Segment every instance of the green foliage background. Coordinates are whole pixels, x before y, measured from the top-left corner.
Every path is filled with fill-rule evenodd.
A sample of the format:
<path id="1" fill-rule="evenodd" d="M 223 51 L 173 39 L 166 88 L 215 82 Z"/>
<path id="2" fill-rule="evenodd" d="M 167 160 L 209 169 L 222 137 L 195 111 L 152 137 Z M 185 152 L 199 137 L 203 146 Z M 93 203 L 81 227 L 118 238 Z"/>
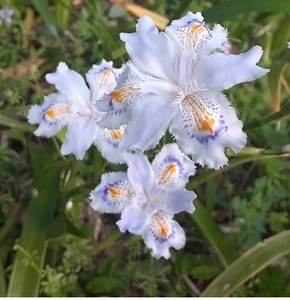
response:
<path id="1" fill-rule="evenodd" d="M 0 275 L 0 296 L 198 296 L 290 296 L 289 254 L 290 250 L 290 183 L 289 179 L 290 163 L 289 94 L 290 75 L 289 71 L 290 53 L 285 44 L 290 40 L 290 2 L 286 0 L 219 0 L 213 1 L 191 0 L 143 0 L 136 2 L 140 6 L 133 15 L 115 1 L 29 0 L 3 0 L 3 6 L 8 5 L 15 10 L 11 28 L 0 26 Z M 59 61 L 65 61 L 71 68 L 84 75 L 93 64 L 98 64 L 103 58 L 114 61 L 114 66 L 119 67 L 127 58 L 118 33 L 134 31 L 137 17 L 143 7 L 171 20 L 180 17 L 190 10 L 202 12 L 208 25 L 218 22 L 229 29 L 229 37 L 235 53 L 247 51 L 253 45 L 261 45 L 265 52 L 259 65 L 271 69 L 269 75 L 254 82 L 241 84 L 225 92 L 244 123 L 248 138 L 247 148 L 237 155 L 227 151 L 231 163 L 219 172 L 199 168 L 197 176 L 191 178 L 187 188 L 197 192 L 196 211 L 191 215 L 183 213 L 177 216 L 177 220 L 186 229 L 187 241 L 185 248 L 172 254 L 172 260 L 154 260 L 139 237 L 120 233 L 115 223 L 116 216 L 98 214 L 89 208 L 88 194 L 99 183 L 101 173 L 117 169 L 102 158 L 96 149 L 90 148 L 84 161 L 77 161 L 73 156 L 63 157 L 59 150 L 65 131 L 52 139 L 38 138 L 32 134 L 35 127 L 27 124 L 26 117 L 30 105 L 43 103 L 43 96 L 53 92 L 53 87 L 45 82 L 44 75 L 54 70 Z M 157 149 L 147 153 L 150 159 L 171 138 L 168 133 Z"/>

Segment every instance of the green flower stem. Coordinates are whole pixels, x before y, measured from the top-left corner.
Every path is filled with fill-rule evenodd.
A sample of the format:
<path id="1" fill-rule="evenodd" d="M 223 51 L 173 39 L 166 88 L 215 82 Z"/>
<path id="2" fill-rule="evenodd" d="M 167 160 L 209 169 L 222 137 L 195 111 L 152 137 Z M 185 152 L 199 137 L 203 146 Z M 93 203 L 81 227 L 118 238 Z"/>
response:
<path id="1" fill-rule="evenodd" d="M 267 159 L 280 158 L 290 158 L 290 152 L 283 150 L 285 149 L 277 150 L 270 150 L 254 148 L 247 148 L 239 154 L 234 157 L 230 159 L 229 165 L 225 166 L 222 170 L 208 170 L 204 172 L 200 175 L 194 177 L 194 178 L 188 185 L 188 189 L 193 189 L 201 184 L 206 182 L 210 179 L 216 176 L 222 172 L 228 171 L 234 167 L 250 162 L 255 161 Z"/>

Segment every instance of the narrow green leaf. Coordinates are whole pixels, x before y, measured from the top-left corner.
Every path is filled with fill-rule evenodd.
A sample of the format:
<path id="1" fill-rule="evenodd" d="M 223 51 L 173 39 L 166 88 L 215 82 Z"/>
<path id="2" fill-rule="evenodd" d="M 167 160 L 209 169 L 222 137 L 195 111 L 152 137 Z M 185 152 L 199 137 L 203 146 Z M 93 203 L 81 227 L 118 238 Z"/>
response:
<path id="1" fill-rule="evenodd" d="M 274 260 L 280 257 L 290 253 L 290 229 L 262 241 L 247 251 L 229 266 L 213 280 L 200 296 L 207 297 L 215 297 L 228 296 L 246 281 L 251 278 L 267 266 Z"/>
<path id="2" fill-rule="evenodd" d="M 277 1 L 269 0 L 231 0 L 229 1 L 221 2 L 202 12 L 207 22 L 221 22 L 225 20 L 229 20 L 234 18 L 238 15 L 252 12 L 265 13 L 281 12 L 288 13 L 290 12 L 290 0 L 281 0 Z"/>
<path id="3" fill-rule="evenodd" d="M 66 29 L 69 23 L 69 22 L 71 15 L 72 8 L 73 2 L 72 0 L 55 0 L 56 16 L 56 23 L 59 29 Z"/>
<path id="4" fill-rule="evenodd" d="M 46 239 L 47 229 L 53 221 L 53 217 L 56 207 L 56 200 L 59 194 L 60 169 L 62 165 L 57 168 L 47 169 L 47 173 L 42 171 L 54 160 L 54 155 L 47 152 L 43 153 L 43 148 L 29 145 L 32 161 L 37 160 L 39 163 L 33 163 L 34 171 L 34 177 L 38 179 L 34 181 L 34 185 L 38 192 L 38 197 L 34 198 L 30 201 L 25 221 L 23 227 L 12 269 L 7 295 L 10 297 L 27 297 L 38 296 L 41 273 L 43 266 L 47 248 L 47 241 Z"/>
<path id="5" fill-rule="evenodd" d="M 263 117 L 258 120 L 254 121 L 249 124 L 247 124 L 244 126 L 244 130 L 248 130 L 251 129 L 264 125 L 273 123 L 283 119 L 286 118 L 290 117 L 290 102 L 288 102 L 282 106 L 279 112 L 273 113 Z"/>
<path id="6" fill-rule="evenodd" d="M 44 20 L 48 28 L 52 34 L 56 37 L 58 37 L 58 33 L 57 28 L 55 24 L 55 21 L 52 14 L 50 13 L 49 8 L 48 1 L 46 0 L 32 0 L 32 2 L 36 10 L 37 10 Z"/>
<path id="7" fill-rule="evenodd" d="M 0 114 L 0 125 L 11 128 L 14 128 L 26 131 L 33 132 L 35 129 L 36 128 L 32 125 L 25 122 L 22 122 L 14 118 Z"/>
<path id="8" fill-rule="evenodd" d="M 284 71 L 287 66 L 287 64 L 283 62 L 282 64 L 281 62 L 276 64 L 271 67 L 271 70 L 267 77 L 268 81 L 269 94 L 270 98 L 270 103 L 272 108 L 274 112 L 279 112 L 280 110 L 281 100 L 281 96 L 282 76 Z"/>
<path id="9" fill-rule="evenodd" d="M 287 42 L 290 40 L 290 29 L 289 31 L 290 23 L 290 19 L 288 15 L 285 15 L 285 18 L 279 22 L 279 26 L 273 35 L 272 50 L 275 54 L 278 53 L 285 53 L 286 49 Z M 271 69 L 272 71 L 272 66 Z"/>
<path id="10" fill-rule="evenodd" d="M 82 231 L 78 228 L 67 218 L 66 219 L 66 223 L 67 233 L 69 233 L 78 237 L 84 238 L 88 239 L 89 237 Z"/>
<path id="11" fill-rule="evenodd" d="M 6 295 L 6 288 L 5 273 L 2 260 L 0 257 L 0 297 L 5 297 Z"/>
<path id="12" fill-rule="evenodd" d="M 196 210 L 191 216 L 206 237 L 209 241 L 211 245 L 215 250 L 223 265 L 226 267 L 233 262 L 236 256 L 232 248 L 226 243 L 224 234 L 222 232 L 213 220 L 211 216 L 203 205 L 197 200 L 195 200 L 194 203 Z"/>
<path id="13" fill-rule="evenodd" d="M 18 205 L 14 211 L 9 215 L 4 224 L 1 228 L 0 235 L 0 242 L 3 241 L 13 228 L 15 223 L 15 220 L 18 214 L 20 207 L 20 205 Z"/>
<path id="14" fill-rule="evenodd" d="M 59 213 L 57 217 L 48 225 L 46 232 L 46 240 L 49 240 L 59 238 L 64 235 L 67 231 L 66 219 L 64 213 Z"/>
<path id="15" fill-rule="evenodd" d="M 113 232 L 107 237 L 100 241 L 98 241 L 97 245 L 95 247 L 92 252 L 94 255 L 98 253 L 102 250 L 109 246 L 110 245 L 115 241 L 121 237 L 122 235 L 122 234 L 117 228 L 117 230 Z"/>
<path id="16" fill-rule="evenodd" d="M 115 51 L 120 49 L 121 45 L 121 44 L 118 37 L 113 35 L 112 31 L 104 20 L 101 11 L 100 13 L 100 8 L 96 5 L 87 1 L 86 6 L 91 16 L 89 23 L 93 31 L 98 39 L 102 42 L 102 46 L 104 50 L 105 59 L 110 60 L 112 59 L 113 55 L 117 54 L 116 53 Z M 124 62 L 123 58 L 121 57 L 118 59 L 123 62 Z"/>

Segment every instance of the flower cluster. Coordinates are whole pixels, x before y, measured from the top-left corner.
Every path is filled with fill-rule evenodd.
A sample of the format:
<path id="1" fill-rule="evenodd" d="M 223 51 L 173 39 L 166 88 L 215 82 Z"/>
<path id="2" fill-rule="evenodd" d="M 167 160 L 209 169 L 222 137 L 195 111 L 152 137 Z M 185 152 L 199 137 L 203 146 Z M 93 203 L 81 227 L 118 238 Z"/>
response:
<path id="1" fill-rule="evenodd" d="M 101 182 L 91 194 L 91 206 L 97 211 L 104 213 L 121 213 L 121 219 L 116 223 L 122 232 L 128 231 L 134 234 L 138 234 L 142 236 L 147 246 L 152 249 L 152 255 L 158 258 L 162 256 L 166 258 L 170 258 L 169 247 L 172 246 L 177 249 L 184 247 L 185 241 L 185 235 L 183 229 L 172 218 L 174 214 L 182 211 L 193 212 L 194 208 L 192 201 L 196 196 L 194 192 L 188 191 L 184 188 L 189 176 L 194 174 L 195 170 L 193 162 L 179 150 L 176 144 L 166 144 L 150 165 L 147 157 L 143 154 L 133 154 L 129 153 L 125 154 L 125 159 L 128 166 L 128 172 L 117 172 L 107 173 L 102 176 Z"/>
<path id="2" fill-rule="evenodd" d="M 256 65 L 260 59 L 263 51 L 260 46 L 255 46 L 245 53 L 237 55 L 230 54 L 226 29 L 217 24 L 211 30 L 206 26 L 200 13 L 194 14 L 190 12 L 179 20 L 174 20 L 164 31 L 159 32 L 150 18 L 145 16 L 140 18 L 134 33 L 121 33 L 120 37 L 125 44 L 130 60 L 119 69 L 112 68 L 112 62 L 102 61 L 101 65 L 94 65 L 86 76 L 88 86 L 81 75 L 72 70 L 63 62 L 59 64 L 55 73 L 46 75 L 47 82 L 55 85 L 57 92 L 46 96 L 42 105 L 35 105 L 29 110 L 28 121 L 33 124 L 40 124 L 34 134 L 50 137 L 58 133 L 63 127 L 67 126 L 66 138 L 60 150 L 64 155 L 72 153 L 79 159 L 83 159 L 87 150 L 93 145 L 97 146 L 104 157 L 112 163 L 126 163 L 128 167 L 127 172 L 114 172 L 103 174 L 100 183 L 90 195 L 92 208 L 102 213 L 120 213 L 122 218 L 116 223 L 122 232 L 127 231 L 142 236 L 146 245 L 151 249 L 154 257 L 170 257 L 169 247 L 179 249 L 185 245 L 185 232 L 173 218 L 174 214 L 184 211 L 192 213 L 194 209 L 192 202 L 196 196 L 194 192 L 184 189 L 189 177 L 195 173 L 195 163 L 215 169 L 221 168 L 228 163 L 224 148 L 229 147 L 237 153 L 246 145 L 246 135 L 242 129 L 242 123 L 238 118 L 235 111 L 222 92 L 239 83 L 258 79 L 269 71 Z M 150 164 L 143 151 L 155 148 L 168 129 L 177 142 L 165 145 Z"/>

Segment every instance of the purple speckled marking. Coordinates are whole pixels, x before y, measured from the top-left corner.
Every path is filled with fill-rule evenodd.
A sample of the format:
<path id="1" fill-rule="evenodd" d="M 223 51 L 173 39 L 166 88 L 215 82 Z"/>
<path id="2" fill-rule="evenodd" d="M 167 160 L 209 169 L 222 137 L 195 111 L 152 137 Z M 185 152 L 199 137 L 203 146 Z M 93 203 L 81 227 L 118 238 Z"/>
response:
<path id="1" fill-rule="evenodd" d="M 119 109 L 115 109 L 113 104 L 112 99 L 111 99 L 109 103 L 109 109 L 110 115 L 119 115 L 119 116 L 124 112 L 127 110 L 124 108 Z"/>
<path id="2" fill-rule="evenodd" d="M 113 148 L 117 149 L 119 144 L 119 142 L 112 142 L 112 141 L 108 139 L 107 141 L 108 143 L 109 144 L 113 146 Z"/>
<path id="3" fill-rule="evenodd" d="M 161 244 L 163 244 L 169 240 L 169 239 L 174 238 L 176 232 L 175 231 L 172 226 L 172 231 L 168 237 L 169 238 L 166 238 L 160 237 L 155 234 L 154 233 L 155 240 L 159 242 Z"/>
<path id="4" fill-rule="evenodd" d="M 212 38 L 212 35 L 209 29 L 204 23 L 203 21 L 200 21 L 196 19 L 192 19 L 192 20 L 187 21 L 186 25 L 181 27 L 186 27 L 190 26 L 195 23 L 197 23 L 202 24 L 205 29 L 206 29 L 208 33 Z"/>
<path id="5" fill-rule="evenodd" d="M 108 194 L 109 196 L 109 188 L 110 188 L 114 187 L 120 183 L 122 182 L 120 181 L 115 181 L 114 183 L 110 183 L 106 186 L 104 188 L 104 192 L 101 198 L 102 198 L 103 202 L 107 203 L 109 206 L 116 205 L 116 201 L 111 201 L 113 200 L 109 199 Z"/>
<path id="6" fill-rule="evenodd" d="M 217 129 L 213 135 L 199 136 L 195 134 L 193 134 L 189 137 L 192 138 L 194 138 L 200 142 L 202 144 L 206 144 L 211 140 L 215 140 L 220 134 L 223 131 L 227 132 L 228 130 L 228 126 L 224 126 L 225 122 L 226 121 L 222 120 L 223 116 L 220 116 L 219 125 L 220 125 L 218 129 Z"/>

